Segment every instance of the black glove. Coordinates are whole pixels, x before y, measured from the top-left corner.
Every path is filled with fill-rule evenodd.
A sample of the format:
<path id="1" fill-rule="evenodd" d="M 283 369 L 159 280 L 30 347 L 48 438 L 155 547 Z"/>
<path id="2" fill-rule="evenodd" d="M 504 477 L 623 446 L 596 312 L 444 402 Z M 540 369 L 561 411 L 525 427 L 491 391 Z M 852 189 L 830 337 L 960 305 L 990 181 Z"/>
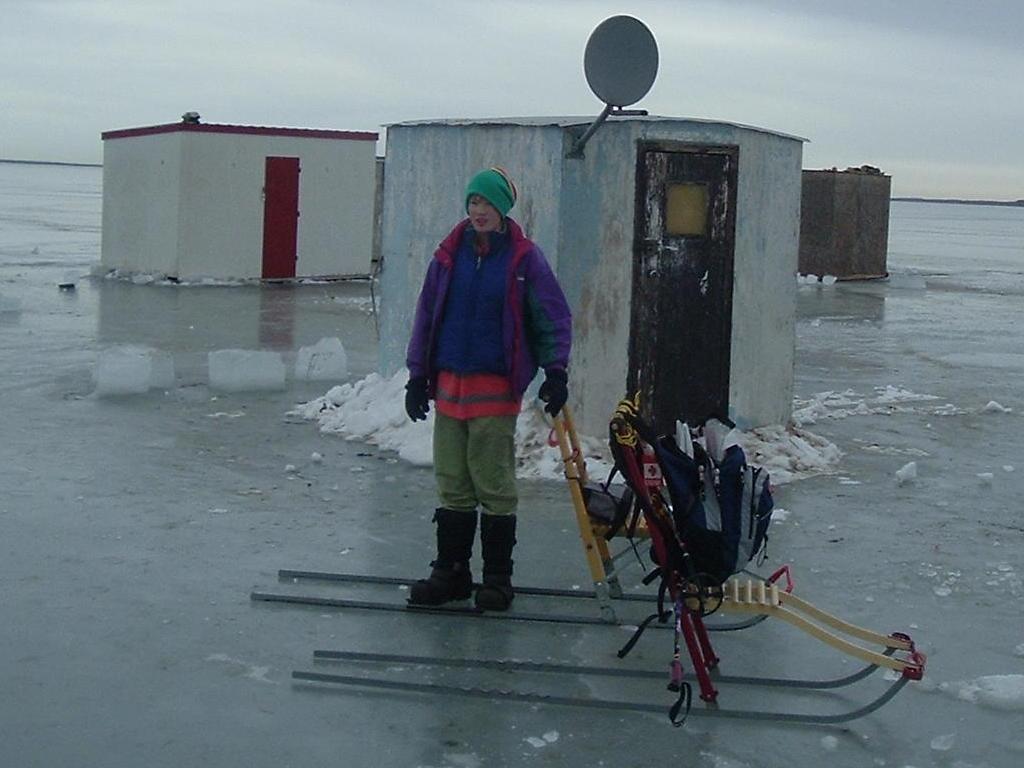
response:
<path id="1" fill-rule="evenodd" d="M 426 377 L 421 376 L 417 377 L 411 377 L 406 386 L 405 409 L 411 421 L 425 420 L 429 411 L 428 382 Z"/>
<path id="2" fill-rule="evenodd" d="M 566 403 L 568 395 L 567 384 L 567 372 L 559 368 L 552 368 L 545 371 L 546 377 L 538 392 L 539 398 L 546 403 L 544 410 L 552 416 L 556 416 Z"/>

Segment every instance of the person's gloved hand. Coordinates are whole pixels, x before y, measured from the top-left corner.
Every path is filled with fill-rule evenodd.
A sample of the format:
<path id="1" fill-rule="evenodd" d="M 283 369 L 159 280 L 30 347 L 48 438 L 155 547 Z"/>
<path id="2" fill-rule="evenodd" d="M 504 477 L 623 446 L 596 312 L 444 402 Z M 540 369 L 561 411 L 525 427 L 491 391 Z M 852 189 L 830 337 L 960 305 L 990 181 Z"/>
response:
<path id="1" fill-rule="evenodd" d="M 567 372 L 559 368 L 550 368 L 545 371 L 545 380 L 538 391 L 538 397 L 546 403 L 544 410 L 552 416 L 557 416 L 565 404 L 568 396 L 567 383 Z"/>
<path id="2" fill-rule="evenodd" d="M 425 420 L 429 411 L 428 382 L 426 377 L 422 376 L 410 377 L 406 386 L 405 409 L 411 421 Z"/>

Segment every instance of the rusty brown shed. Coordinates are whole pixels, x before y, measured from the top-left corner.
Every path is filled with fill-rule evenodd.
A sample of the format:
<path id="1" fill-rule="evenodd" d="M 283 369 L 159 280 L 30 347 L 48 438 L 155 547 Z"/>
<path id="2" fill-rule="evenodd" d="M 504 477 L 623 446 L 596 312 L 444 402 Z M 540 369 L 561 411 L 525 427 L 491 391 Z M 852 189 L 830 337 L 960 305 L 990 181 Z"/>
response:
<path id="1" fill-rule="evenodd" d="M 883 277 L 887 275 L 887 249 L 891 177 L 870 165 L 844 170 L 803 170 L 802 175 L 799 273 L 822 276 L 831 275 L 841 279 L 858 279 Z"/>

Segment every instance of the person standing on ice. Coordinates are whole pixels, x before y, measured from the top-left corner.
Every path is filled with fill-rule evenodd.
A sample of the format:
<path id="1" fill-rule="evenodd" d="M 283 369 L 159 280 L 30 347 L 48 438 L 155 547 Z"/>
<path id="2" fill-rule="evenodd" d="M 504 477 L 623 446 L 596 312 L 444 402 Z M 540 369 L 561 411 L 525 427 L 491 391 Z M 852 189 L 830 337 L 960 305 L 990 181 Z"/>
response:
<path id="1" fill-rule="evenodd" d="M 538 393 L 548 413 L 557 415 L 567 400 L 567 372 L 571 341 L 571 315 L 565 296 L 542 252 L 507 214 L 516 202 L 517 191 L 506 170 L 495 166 L 475 174 L 467 185 L 464 198 L 468 217 L 457 224 L 433 255 L 418 299 L 407 355 L 406 411 L 413 422 L 427 417 L 431 397 L 436 407 L 433 442 L 435 477 L 440 504 L 435 513 L 437 551 L 429 577 L 411 585 L 409 603 L 436 605 L 474 595 L 470 563 L 477 526 L 477 507 L 481 508 L 480 525 L 483 566 L 482 582 L 475 594 L 475 605 L 484 610 L 507 610 L 515 596 L 511 583 L 517 516 L 514 434 L 523 394 L 541 367 L 546 377 Z"/>

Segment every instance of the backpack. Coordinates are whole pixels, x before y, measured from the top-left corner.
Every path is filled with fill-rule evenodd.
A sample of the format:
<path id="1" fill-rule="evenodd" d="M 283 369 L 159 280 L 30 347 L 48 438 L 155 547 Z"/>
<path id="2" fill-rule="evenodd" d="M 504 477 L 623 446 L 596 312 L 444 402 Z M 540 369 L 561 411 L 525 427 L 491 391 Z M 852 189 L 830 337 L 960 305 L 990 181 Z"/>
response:
<path id="1" fill-rule="evenodd" d="M 624 483 L 611 482 L 618 470 L 614 467 L 604 483 L 589 481 L 582 485 L 582 492 L 585 508 L 591 519 L 611 527 L 606 536 L 609 540 L 624 524 L 633 508 L 634 496 L 633 491 Z"/>
<path id="2" fill-rule="evenodd" d="M 700 444 L 693 444 L 693 457 L 683 451 L 671 435 L 658 438 L 654 446 L 671 502 L 673 520 L 680 537 L 686 544 L 696 571 L 715 584 L 720 584 L 744 568 L 766 545 L 768 528 L 774 505 L 768 473 L 761 468 L 749 466 L 741 446 L 734 444 L 726 447 L 717 462 Z"/>

